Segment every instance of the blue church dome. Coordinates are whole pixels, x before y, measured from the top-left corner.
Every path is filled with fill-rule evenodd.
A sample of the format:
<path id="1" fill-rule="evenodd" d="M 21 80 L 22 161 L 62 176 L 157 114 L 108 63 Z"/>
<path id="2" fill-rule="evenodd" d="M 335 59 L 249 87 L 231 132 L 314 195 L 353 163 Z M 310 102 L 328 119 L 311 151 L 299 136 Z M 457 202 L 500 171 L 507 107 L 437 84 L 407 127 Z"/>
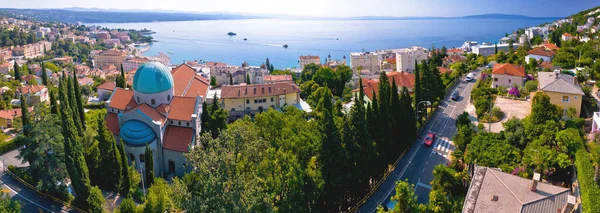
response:
<path id="1" fill-rule="evenodd" d="M 144 123 L 138 120 L 132 120 L 125 122 L 122 126 L 120 130 L 120 136 L 125 144 L 131 147 L 139 147 L 144 146 L 151 143 L 156 139 L 156 135 L 151 127 Z"/>
<path id="2" fill-rule="evenodd" d="M 159 62 L 147 62 L 138 68 L 134 76 L 133 83 L 133 90 L 139 92 L 149 94 L 158 93 L 166 91 L 174 87 L 174 83 L 173 78 L 169 68 Z"/>

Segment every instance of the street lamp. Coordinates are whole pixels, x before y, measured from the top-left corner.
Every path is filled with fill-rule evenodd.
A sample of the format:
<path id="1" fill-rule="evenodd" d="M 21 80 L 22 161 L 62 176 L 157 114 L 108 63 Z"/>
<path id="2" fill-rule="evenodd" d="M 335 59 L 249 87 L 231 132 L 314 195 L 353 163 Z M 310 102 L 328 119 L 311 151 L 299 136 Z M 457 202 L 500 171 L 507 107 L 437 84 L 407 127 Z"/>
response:
<path id="1" fill-rule="evenodd" d="M 419 107 L 421 103 L 425 103 L 425 106 L 431 106 L 431 102 L 429 101 L 420 101 L 416 106 L 415 116 L 418 120 Z"/>

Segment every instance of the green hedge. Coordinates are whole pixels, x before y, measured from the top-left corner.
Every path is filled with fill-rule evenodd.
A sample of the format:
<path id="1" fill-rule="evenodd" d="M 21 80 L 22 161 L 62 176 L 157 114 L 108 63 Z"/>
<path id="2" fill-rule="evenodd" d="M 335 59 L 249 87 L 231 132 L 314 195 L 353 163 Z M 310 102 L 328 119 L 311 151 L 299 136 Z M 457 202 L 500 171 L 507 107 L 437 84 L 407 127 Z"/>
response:
<path id="1" fill-rule="evenodd" d="M 590 155 L 584 148 L 577 150 L 575 162 L 577 169 L 578 178 L 581 192 L 582 205 L 583 213 L 595 213 L 600 212 L 600 202 L 598 202 L 600 199 L 600 186 L 593 180 L 594 174 L 594 167 L 592 163 Z"/>
<path id="2" fill-rule="evenodd" d="M 84 108 L 89 109 L 101 109 L 105 108 L 105 102 L 99 102 L 101 103 L 96 103 L 86 104 L 85 103 Z"/>
<path id="3" fill-rule="evenodd" d="M 4 143 L 0 143 L 0 155 L 8 152 L 18 148 L 19 147 L 25 145 L 27 138 L 23 136 L 20 135 L 9 141 Z"/>

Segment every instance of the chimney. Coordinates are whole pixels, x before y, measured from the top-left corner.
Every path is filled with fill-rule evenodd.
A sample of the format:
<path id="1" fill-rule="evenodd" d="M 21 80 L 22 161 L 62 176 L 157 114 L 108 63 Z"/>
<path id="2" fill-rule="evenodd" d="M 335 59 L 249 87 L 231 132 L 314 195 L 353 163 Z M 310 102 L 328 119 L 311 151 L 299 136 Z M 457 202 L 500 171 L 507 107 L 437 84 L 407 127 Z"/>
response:
<path id="1" fill-rule="evenodd" d="M 532 184 L 531 183 L 530 189 L 532 192 L 536 192 L 538 183 L 540 180 L 540 175 L 541 177 L 540 173 L 534 173 Z"/>
<path id="2" fill-rule="evenodd" d="M 571 213 L 573 210 L 575 206 L 576 202 L 576 198 L 574 196 L 570 195 L 568 195 L 568 200 L 563 209 L 561 212 L 562 213 Z"/>

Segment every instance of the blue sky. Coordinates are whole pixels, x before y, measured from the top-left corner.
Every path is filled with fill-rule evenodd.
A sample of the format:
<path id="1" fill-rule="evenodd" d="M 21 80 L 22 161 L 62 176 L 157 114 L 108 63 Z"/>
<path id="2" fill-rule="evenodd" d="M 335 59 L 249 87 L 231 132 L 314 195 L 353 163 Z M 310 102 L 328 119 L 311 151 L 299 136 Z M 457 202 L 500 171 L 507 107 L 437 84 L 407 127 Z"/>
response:
<path id="1" fill-rule="evenodd" d="M 57 8 L 76 7 L 114 9 L 172 10 L 202 12 L 235 12 L 267 14 L 282 14 L 308 16 L 333 17 L 364 16 L 444 16 L 448 17 L 492 13 L 516 14 L 537 17 L 561 17 L 570 15 L 574 13 L 600 5 L 600 0 L 324 0 L 195 0 L 102 0 L 98 1 L 84 0 L 5 0 L 0 7 L 19 8 Z"/>

